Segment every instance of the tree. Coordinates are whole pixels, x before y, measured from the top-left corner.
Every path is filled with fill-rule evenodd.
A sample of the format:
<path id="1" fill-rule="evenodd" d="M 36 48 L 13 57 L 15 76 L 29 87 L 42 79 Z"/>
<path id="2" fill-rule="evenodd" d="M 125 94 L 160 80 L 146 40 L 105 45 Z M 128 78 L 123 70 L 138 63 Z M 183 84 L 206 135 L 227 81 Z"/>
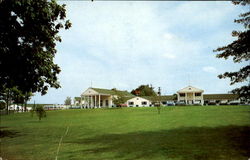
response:
<path id="1" fill-rule="evenodd" d="M 31 116 L 32 118 L 34 114 L 35 110 L 36 112 L 36 107 L 35 100 L 33 106 L 32 104 L 32 109 L 30 110 Z"/>
<path id="2" fill-rule="evenodd" d="M 0 93 L 0 97 L 4 100 L 5 100 L 6 104 L 6 108 L 8 111 L 9 107 L 9 104 L 13 103 L 18 104 L 22 104 L 23 107 L 24 105 L 24 109 L 26 112 L 27 101 L 31 98 L 32 94 L 31 92 L 26 93 L 22 93 L 22 91 L 21 91 L 16 87 L 12 87 L 14 88 L 6 88 Z"/>
<path id="3" fill-rule="evenodd" d="M 35 110 L 37 115 L 39 119 L 39 122 L 42 118 L 46 117 L 46 112 L 43 107 L 44 106 L 38 105 Z"/>
<path id="4" fill-rule="evenodd" d="M 65 105 L 71 105 L 71 97 L 67 97 L 65 101 L 64 102 Z"/>
<path id="5" fill-rule="evenodd" d="M 178 97 L 176 93 L 171 96 L 173 96 L 173 100 L 176 101 L 178 100 Z"/>
<path id="6" fill-rule="evenodd" d="M 232 32 L 232 36 L 237 38 L 238 39 L 234 41 L 226 46 L 217 48 L 214 52 L 219 52 L 221 53 L 217 54 L 217 58 L 222 58 L 227 59 L 232 56 L 234 63 L 239 63 L 243 61 L 249 61 L 250 59 L 250 13 L 249 11 L 247 12 L 239 15 L 239 19 L 234 20 L 235 23 L 238 23 L 243 24 L 245 29 L 242 31 L 234 31 Z M 239 94 L 239 96 L 245 99 L 250 99 L 250 78 L 249 80 L 250 74 L 250 64 L 248 63 L 249 64 L 245 66 L 238 71 L 234 72 L 225 72 L 225 73 L 218 76 L 220 79 L 223 78 L 230 78 L 231 83 L 229 84 L 232 85 L 241 82 L 247 81 L 247 79 L 249 83 L 239 88 L 235 89 L 231 92 Z M 250 0 L 243 0 L 241 1 L 234 1 L 232 2 L 236 5 L 241 5 L 245 6 L 250 4 Z"/>
<path id="7" fill-rule="evenodd" d="M 5 101 L 1 100 L 0 101 L 0 110 L 6 109 L 5 108 L 6 104 Z"/>
<path id="8" fill-rule="evenodd" d="M 120 106 L 126 102 L 126 101 L 125 97 L 121 96 L 117 96 L 119 97 L 113 98 L 113 103 L 118 107 L 122 107 Z"/>
<path id="9" fill-rule="evenodd" d="M 155 89 L 151 86 L 147 85 L 140 85 L 139 87 L 131 91 L 131 93 L 137 96 L 155 96 L 157 95 L 153 89 Z"/>
<path id="10" fill-rule="evenodd" d="M 17 104 L 22 104 L 22 112 L 23 110 L 24 98 L 24 94 L 19 90 L 15 87 L 14 86 L 11 90 L 11 94 L 12 92 L 11 96 L 13 96 L 11 98 L 13 101 L 13 103 L 19 105 Z"/>
<path id="11" fill-rule="evenodd" d="M 24 97 L 25 111 L 27 111 L 27 103 L 31 98 L 33 95 L 31 92 L 27 92 L 26 94 L 25 92 L 23 99 Z"/>
<path id="12" fill-rule="evenodd" d="M 6 89 L 16 87 L 23 93 L 36 92 L 41 92 L 42 95 L 46 94 L 49 87 L 58 88 L 60 87 L 57 77 L 60 71 L 59 65 L 53 63 L 53 59 L 57 51 L 55 48 L 57 41 L 61 42 L 61 39 L 58 33 L 61 28 L 69 29 L 71 26 L 70 20 L 65 20 L 66 16 L 65 5 L 58 5 L 55 0 L 1 0 L 0 3 L 0 74 L 0 92 Z"/>

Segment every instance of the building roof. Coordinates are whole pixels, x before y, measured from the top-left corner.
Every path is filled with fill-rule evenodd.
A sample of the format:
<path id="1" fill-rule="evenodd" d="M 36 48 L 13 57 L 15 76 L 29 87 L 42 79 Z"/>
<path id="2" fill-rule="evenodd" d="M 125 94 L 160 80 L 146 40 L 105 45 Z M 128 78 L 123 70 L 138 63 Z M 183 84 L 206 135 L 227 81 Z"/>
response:
<path id="1" fill-rule="evenodd" d="M 116 96 L 120 96 L 131 97 L 134 96 L 130 93 L 126 91 L 122 91 L 114 89 L 108 89 L 94 88 L 90 88 L 97 92 L 101 94 L 118 95 Z"/>
<path id="2" fill-rule="evenodd" d="M 173 95 L 167 95 L 163 96 L 143 96 L 141 97 L 151 101 L 171 101 L 176 99 L 177 98 Z"/>
<path id="3" fill-rule="evenodd" d="M 239 95 L 235 94 L 203 94 L 203 99 L 206 100 L 235 100 L 239 98 Z"/>
<path id="4" fill-rule="evenodd" d="M 204 90 L 191 86 L 188 86 L 176 92 L 179 93 L 184 93 L 197 92 L 204 92 Z"/>

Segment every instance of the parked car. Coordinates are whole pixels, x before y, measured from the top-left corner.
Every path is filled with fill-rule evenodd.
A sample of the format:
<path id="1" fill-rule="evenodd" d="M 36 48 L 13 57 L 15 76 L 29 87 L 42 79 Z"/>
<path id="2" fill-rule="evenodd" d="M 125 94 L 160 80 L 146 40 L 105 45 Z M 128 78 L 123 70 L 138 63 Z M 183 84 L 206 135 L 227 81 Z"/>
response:
<path id="1" fill-rule="evenodd" d="M 181 101 L 179 101 L 175 103 L 175 105 L 180 106 L 185 106 L 186 105 L 185 102 Z"/>
<path id="2" fill-rule="evenodd" d="M 116 106 L 118 107 L 127 107 L 127 104 L 120 104 L 118 105 Z"/>
<path id="3" fill-rule="evenodd" d="M 193 104 L 196 105 L 201 105 L 201 101 L 194 101 Z"/>
<path id="4" fill-rule="evenodd" d="M 70 109 L 81 109 L 81 106 L 72 106 L 70 107 L 68 108 Z"/>
<path id="5" fill-rule="evenodd" d="M 240 100 L 233 100 L 235 101 L 231 101 L 227 104 L 232 105 L 239 105 L 240 104 Z"/>
<path id="6" fill-rule="evenodd" d="M 226 100 L 221 100 L 219 104 L 222 105 L 227 105 L 228 103 L 228 101 Z"/>
<path id="7" fill-rule="evenodd" d="M 175 106 L 175 103 L 171 101 L 167 101 L 167 106 Z"/>
<path id="8" fill-rule="evenodd" d="M 210 100 L 208 103 L 208 105 L 216 105 L 216 101 L 214 100 Z"/>

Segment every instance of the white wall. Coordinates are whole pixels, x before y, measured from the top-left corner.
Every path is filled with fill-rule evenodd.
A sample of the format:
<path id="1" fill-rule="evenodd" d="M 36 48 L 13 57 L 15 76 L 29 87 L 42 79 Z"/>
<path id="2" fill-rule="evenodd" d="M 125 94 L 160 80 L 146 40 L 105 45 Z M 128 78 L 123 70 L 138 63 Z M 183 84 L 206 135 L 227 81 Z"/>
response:
<path id="1" fill-rule="evenodd" d="M 141 107 L 145 107 L 150 105 L 151 103 L 152 102 L 148 100 L 140 97 L 134 97 L 134 98 L 127 100 L 126 104 L 127 104 L 128 107 L 138 107 L 136 106 Z M 146 102 L 145 106 L 144 104 L 143 106 L 142 102 Z M 133 102 L 133 105 L 130 105 L 130 102 Z"/>

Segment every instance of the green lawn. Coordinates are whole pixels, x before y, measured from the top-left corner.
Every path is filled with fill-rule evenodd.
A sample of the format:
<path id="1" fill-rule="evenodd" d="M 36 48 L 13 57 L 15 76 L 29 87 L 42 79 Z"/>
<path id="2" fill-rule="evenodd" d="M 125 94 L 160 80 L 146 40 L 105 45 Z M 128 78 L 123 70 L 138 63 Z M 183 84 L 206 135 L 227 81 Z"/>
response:
<path id="1" fill-rule="evenodd" d="M 91 160 L 102 160 L 109 159 L 118 160 L 151 159 L 162 160 L 247 160 L 250 156 L 250 106 L 192 106 L 187 107 L 165 107 L 161 109 L 161 114 L 157 114 L 157 109 L 152 107 L 147 108 L 100 109 L 48 111 L 46 118 L 39 122 L 37 117 L 31 117 L 30 113 L 18 113 L 13 115 L 1 116 L 1 158 L 11 160 L 41 160 L 45 159 L 50 160 L 55 160 L 59 142 L 63 136 L 58 156 L 58 160 L 78 160 L 82 159 Z M 67 129 L 68 127 L 68 133 L 64 135 Z"/>

